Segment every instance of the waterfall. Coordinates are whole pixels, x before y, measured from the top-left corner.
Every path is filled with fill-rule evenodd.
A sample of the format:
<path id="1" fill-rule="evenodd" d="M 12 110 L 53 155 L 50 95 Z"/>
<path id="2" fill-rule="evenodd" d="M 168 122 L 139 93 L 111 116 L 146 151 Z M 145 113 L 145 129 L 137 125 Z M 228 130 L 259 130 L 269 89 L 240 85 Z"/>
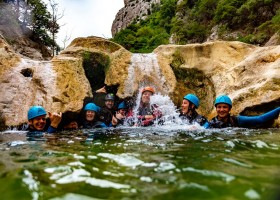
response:
<path id="1" fill-rule="evenodd" d="M 166 80 L 164 76 L 158 63 L 156 54 L 152 53 L 146 54 L 139 54 L 135 53 L 137 54 L 133 54 L 131 59 L 131 63 L 128 69 L 128 77 L 125 83 L 125 93 L 129 95 L 129 96 L 133 96 L 134 91 L 138 90 L 140 88 L 148 85 L 152 86 L 157 90 L 155 91 L 163 94 L 167 94 L 168 93 L 168 89 L 166 85 Z"/>
<path id="2" fill-rule="evenodd" d="M 166 125 L 171 125 L 169 124 L 178 125 L 182 125 L 183 123 L 179 117 L 179 113 L 176 107 L 168 95 L 168 88 L 166 85 L 166 80 L 164 76 L 158 63 L 156 54 L 152 53 L 147 54 L 133 54 L 131 59 L 131 63 L 128 69 L 128 77 L 125 84 L 125 91 L 127 95 L 133 96 L 135 91 L 137 91 L 134 108 L 133 106 L 134 119 L 137 120 L 138 110 L 140 105 L 141 97 L 141 92 L 139 89 L 147 86 L 151 86 L 155 88 L 155 94 L 151 98 L 151 104 L 156 104 L 161 112 Z"/>

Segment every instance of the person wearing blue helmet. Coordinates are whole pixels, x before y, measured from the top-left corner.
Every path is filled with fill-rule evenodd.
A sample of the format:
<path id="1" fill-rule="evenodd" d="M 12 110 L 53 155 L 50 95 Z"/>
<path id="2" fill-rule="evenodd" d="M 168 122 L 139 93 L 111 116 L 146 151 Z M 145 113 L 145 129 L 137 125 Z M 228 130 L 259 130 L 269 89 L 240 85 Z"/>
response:
<path id="1" fill-rule="evenodd" d="M 56 132 L 58 126 L 61 120 L 62 113 L 48 113 L 50 122 L 50 124 L 46 130 L 47 119 L 46 116 L 47 116 L 47 112 L 46 111 L 42 106 L 32 106 L 28 111 L 28 126 L 27 130 L 30 132 L 27 134 L 31 134 L 33 132 L 42 132 L 52 133 Z"/>
<path id="2" fill-rule="evenodd" d="M 258 128 L 266 126 L 269 122 L 273 122 L 274 119 L 278 118 L 280 110 L 280 107 L 258 116 L 232 116 L 230 115 L 230 111 L 232 107 L 232 102 L 230 98 L 226 95 L 221 95 L 216 98 L 214 105 L 216 108 L 217 116 L 215 117 L 207 123 L 204 127 L 207 128 L 220 128 L 233 127 L 254 128 Z"/>
<path id="3" fill-rule="evenodd" d="M 184 121 L 188 121 L 189 124 L 197 123 L 202 126 L 207 122 L 207 119 L 203 116 L 197 113 L 196 110 L 199 106 L 199 99 L 196 95 L 192 94 L 188 94 L 186 95 L 185 95 L 182 102 L 181 109 L 179 117 Z"/>
<path id="4" fill-rule="evenodd" d="M 97 128 L 101 128 L 108 127 L 103 122 L 96 120 L 98 112 L 100 111 L 100 107 L 93 103 L 88 103 L 84 108 L 85 114 L 85 118 L 82 125 L 82 128 L 88 129 Z"/>
<path id="5" fill-rule="evenodd" d="M 117 110 L 115 114 L 116 115 L 113 115 L 112 120 L 112 124 L 115 128 L 118 125 L 123 125 L 126 118 L 127 110 L 128 108 L 126 104 L 124 103 L 126 102 L 121 102 L 118 106 Z"/>

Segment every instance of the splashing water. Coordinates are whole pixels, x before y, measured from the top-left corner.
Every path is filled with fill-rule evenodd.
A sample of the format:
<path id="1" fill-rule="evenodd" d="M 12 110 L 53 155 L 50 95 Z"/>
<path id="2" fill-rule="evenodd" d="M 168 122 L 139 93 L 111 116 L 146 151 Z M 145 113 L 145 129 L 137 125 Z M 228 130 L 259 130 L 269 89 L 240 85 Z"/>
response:
<path id="1" fill-rule="evenodd" d="M 133 54 L 131 60 L 131 64 L 128 69 L 128 77 L 126 81 L 125 88 L 125 93 L 129 96 L 133 96 L 134 91 L 138 88 L 142 87 L 146 85 L 153 85 L 156 89 L 158 91 L 162 93 L 163 94 L 167 94 L 168 92 L 168 88 L 166 85 L 166 80 L 163 74 L 162 73 L 157 60 L 156 54 L 152 53 L 148 53 L 150 54 Z"/>
<path id="2" fill-rule="evenodd" d="M 182 130 L 180 129 L 189 130 L 193 130 L 204 129 L 198 124 L 188 124 L 190 123 L 186 120 L 187 119 L 183 120 L 179 116 L 179 111 L 176 107 L 169 96 L 160 94 L 162 93 L 157 93 L 153 95 L 152 95 L 150 100 L 150 104 L 153 105 L 153 104 L 157 105 L 157 109 L 162 113 L 162 117 L 160 119 L 156 119 L 154 125 L 158 128 L 166 130 L 171 130 L 169 129 L 176 130 Z M 142 94 L 140 89 L 136 97 L 135 105 L 133 108 L 133 124 L 137 123 L 138 110 L 140 106 L 141 98 Z M 126 125 L 124 126 L 129 126 L 130 123 L 131 125 L 131 118 L 129 118 L 124 124 Z"/>

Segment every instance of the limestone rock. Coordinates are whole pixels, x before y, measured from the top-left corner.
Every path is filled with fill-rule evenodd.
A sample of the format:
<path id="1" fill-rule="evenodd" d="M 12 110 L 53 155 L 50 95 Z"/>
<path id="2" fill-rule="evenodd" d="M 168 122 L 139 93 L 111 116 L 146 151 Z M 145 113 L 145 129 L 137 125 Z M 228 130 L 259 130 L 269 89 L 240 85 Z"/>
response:
<path id="1" fill-rule="evenodd" d="M 41 105 L 51 112 L 64 112 L 69 111 L 78 112 L 82 109 L 85 98 L 92 97 L 94 91 L 105 84 L 116 88 L 118 97 L 122 99 L 134 96 L 142 85 L 151 84 L 155 86 L 158 92 L 170 96 L 176 106 L 180 106 L 183 96 L 188 93 L 195 93 L 201 100 L 199 112 L 210 117 L 214 115 L 213 102 L 217 95 L 228 94 L 233 100 L 233 114 L 259 114 L 280 106 L 280 46 L 259 47 L 239 42 L 231 42 L 217 41 L 200 44 L 178 45 L 161 45 L 150 54 L 132 54 L 119 45 L 103 38 L 96 37 L 76 38 L 61 54 L 49 61 L 37 61 L 20 58 L 5 41 L 0 39 L 0 117 L 0 123 L 7 126 L 18 125 L 27 121 L 26 114 L 31 105 Z"/>
<path id="2" fill-rule="evenodd" d="M 271 46 L 280 45 L 280 35 L 277 33 L 275 33 L 264 46 Z"/>
<path id="3" fill-rule="evenodd" d="M 113 36 L 121 30 L 125 28 L 129 25 L 135 20 L 138 21 L 143 20 L 151 13 L 152 5 L 155 4 L 159 4 L 161 0 L 152 0 L 148 1 L 144 0 L 124 0 L 125 7 L 119 10 L 113 22 L 111 30 Z"/>

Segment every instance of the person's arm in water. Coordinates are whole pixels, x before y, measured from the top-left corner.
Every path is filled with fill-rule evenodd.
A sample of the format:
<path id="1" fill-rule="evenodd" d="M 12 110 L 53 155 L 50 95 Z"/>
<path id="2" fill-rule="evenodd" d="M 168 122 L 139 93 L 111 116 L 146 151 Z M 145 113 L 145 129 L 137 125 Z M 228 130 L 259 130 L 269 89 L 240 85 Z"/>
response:
<path id="1" fill-rule="evenodd" d="M 210 123 L 208 121 L 202 126 L 206 129 L 209 129 L 210 127 Z"/>
<path id="2" fill-rule="evenodd" d="M 49 111 L 48 115 L 49 113 L 49 116 L 51 123 L 47 130 L 47 133 L 55 133 L 57 130 L 57 128 L 59 124 L 60 123 L 62 118 L 62 114 L 61 112 L 59 113 L 50 113 Z"/>
<path id="3" fill-rule="evenodd" d="M 263 125 L 265 125 L 265 123 L 269 122 L 279 117 L 280 107 L 277 108 L 266 113 L 258 116 L 239 116 L 237 117 L 238 121 L 238 126 L 248 128 L 253 127 L 257 127 Z"/>

